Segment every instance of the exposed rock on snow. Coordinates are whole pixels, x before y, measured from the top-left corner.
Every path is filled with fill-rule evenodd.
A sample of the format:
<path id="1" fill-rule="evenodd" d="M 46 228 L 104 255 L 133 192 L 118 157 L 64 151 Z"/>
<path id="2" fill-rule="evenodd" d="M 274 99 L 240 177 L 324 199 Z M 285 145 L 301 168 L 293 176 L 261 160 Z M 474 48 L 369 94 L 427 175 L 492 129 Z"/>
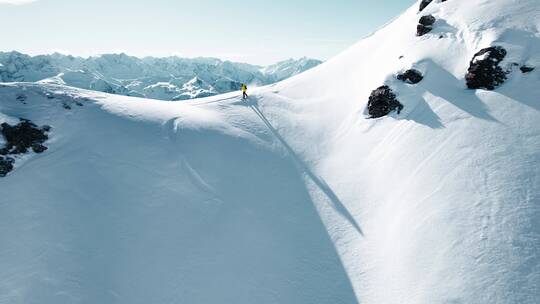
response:
<path id="1" fill-rule="evenodd" d="M 423 76 L 422 73 L 417 70 L 413 69 L 409 69 L 403 73 L 401 73 L 397 75 L 397 79 L 411 84 L 416 84 L 423 80 Z"/>
<path id="2" fill-rule="evenodd" d="M 9 157 L 0 156 L 0 177 L 4 177 L 10 172 L 13 170 L 13 166 L 14 160 L 13 158 Z"/>
<path id="3" fill-rule="evenodd" d="M 525 66 L 520 67 L 521 72 L 523 73 L 527 73 L 531 72 L 536 68 L 527 66 L 523 65 Z"/>
<path id="4" fill-rule="evenodd" d="M 26 101 L 27 97 L 26 95 L 22 94 L 18 94 L 16 98 L 16 100 L 17 100 L 23 103 Z"/>
<path id="5" fill-rule="evenodd" d="M 369 118 L 377 118 L 385 116 L 392 112 L 392 111 L 396 110 L 399 115 L 402 109 L 403 109 L 403 105 L 396 99 L 396 96 L 389 87 L 385 85 L 378 88 L 372 92 L 369 98 L 368 106 L 368 110 Z"/>
<path id="6" fill-rule="evenodd" d="M 420 24 L 427 26 L 433 25 L 435 23 L 436 19 L 433 15 L 425 15 L 427 16 L 422 16 L 419 21 Z"/>
<path id="7" fill-rule="evenodd" d="M 48 149 L 43 144 L 48 138 L 47 132 L 51 130 L 49 126 L 38 127 L 30 121 L 23 119 L 22 118 L 20 123 L 14 126 L 12 126 L 7 123 L 1 123 L 1 132 L 6 141 L 5 147 L 1 149 L 0 154 L 4 155 L 11 154 L 20 154 L 27 153 L 30 148 L 36 153 L 40 153 Z"/>
<path id="8" fill-rule="evenodd" d="M 420 6 L 419 11 L 423 11 L 433 0 L 422 0 L 420 4 Z"/>
<path id="9" fill-rule="evenodd" d="M 12 171 L 14 167 L 15 159 L 5 155 L 14 155 L 27 153 L 30 148 L 36 153 L 41 153 L 47 150 L 48 148 L 42 144 L 48 139 L 47 131 L 48 133 L 50 130 L 50 126 L 45 126 L 39 127 L 28 120 L 20 119 L 20 123 L 13 126 L 7 123 L 2 123 L 0 126 L 0 131 L 5 140 L 5 147 L 0 149 L 0 177 L 5 177 L 8 173 Z"/>
<path id="10" fill-rule="evenodd" d="M 507 73 L 498 65 L 503 61 L 507 54 L 507 51 L 503 48 L 499 46 L 494 46 L 483 49 L 474 55 L 465 78 L 469 89 L 478 89 L 483 88 L 489 90 L 493 90 L 507 79 L 506 75 Z"/>
<path id="11" fill-rule="evenodd" d="M 418 2 L 391 23 L 319 68 L 277 84 L 250 91 L 251 103 L 240 102 L 237 92 L 206 99 L 177 103 L 131 98 L 43 83 L 0 84 L 0 122 L 18 125 L 17 116 L 54 125 L 54 153 L 45 153 L 26 162 L 32 155 L 14 156 L 16 173 L 0 179 L 0 258 L 2 302 L 32 304 L 96 303 L 134 304 L 145 303 L 325 304 L 329 303 L 404 304 L 472 303 L 477 304 L 538 304 L 540 275 L 540 114 L 538 72 L 520 74 L 521 65 L 537 67 L 540 63 L 539 0 L 472 0 L 436 2 L 418 15 Z M 500 88 L 500 92 L 466 91 L 464 76 L 475 53 L 491 45 L 501 45 L 509 52 L 500 65 L 504 70 L 513 61 L 516 75 Z M 404 107 L 399 117 L 395 112 L 378 119 L 367 119 L 370 92 L 385 83 Z M 418 39 L 412 29 L 424 13 L 437 16 L 436 28 L 428 36 L 445 35 L 445 39 Z M 396 73 L 415 67 L 426 76 L 418 85 L 407 85 L 396 79 Z M 60 107 L 62 102 L 86 98 L 84 110 L 67 113 Z M 174 80 L 161 79 L 180 88 L 188 79 Z M 14 99 L 20 92 L 28 96 L 25 104 Z"/>
<path id="12" fill-rule="evenodd" d="M 422 16 L 419 21 L 419 23 L 417 27 L 417 36 L 422 36 L 432 31 L 433 29 L 433 24 L 435 23 L 436 19 L 435 17 L 431 15 L 426 15 L 428 16 Z"/>
<path id="13" fill-rule="evenodd" d="M 433 0 L 422 0 L 420 4 L 420 8 L 419 10 L 420 12 L 424 10 L 427 6 L 433 2 Z M 440 0 L 440 2 L 445 2 L 448 0 Z"/>

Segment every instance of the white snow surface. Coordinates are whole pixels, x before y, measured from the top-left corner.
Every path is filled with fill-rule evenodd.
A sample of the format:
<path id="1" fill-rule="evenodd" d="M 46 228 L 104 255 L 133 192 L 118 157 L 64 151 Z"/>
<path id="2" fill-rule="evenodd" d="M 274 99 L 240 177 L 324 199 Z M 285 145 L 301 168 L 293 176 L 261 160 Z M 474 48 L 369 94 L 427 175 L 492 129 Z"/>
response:
<path id="1" fill-rule="evenodd" d="M 275 85 L 252 89 L 249 101 L 242 101 L 238 92 L 180 103 L 173 103 L 87 91 L 53 83 L 13 83 L 0 86 L 0 122 L 14 123 L 21 117 L 52 126 L 47 152 L 17 159 L 15 170 L 0 181 L 0 303 L 365 303 L 369 304 L 496 303 L 538 303 L 540 296 L 540 46 L 540 3 L 536 0 L 453 0 L 435 1 L 418 14 L 418 3 L 381 29 L 337 57 L 309 71 Z M 502 65 L 509 68 L 513 62 L 538 68 L 525 74 L 514 68 L 505 83 L 493 91 L 466 90 L 464 76 L 474 53 L 490 45 L 501 45 L 509 52 Z M 405 110 L 379 119 L 366 119 L 363 114 L 371 91 L 384 84 L 391 86 Z M 395 74 L 414 66 L 426 76 L 417 86 L 396 81 Z M 432 32 L 420 38 L 414 35 L 419 17 L 431 13 L 438 19 Z M 15 99 L 20 93 L 28 97 L 25 104 Z M 69 112 L 61 105 L 73 104 Z"/>

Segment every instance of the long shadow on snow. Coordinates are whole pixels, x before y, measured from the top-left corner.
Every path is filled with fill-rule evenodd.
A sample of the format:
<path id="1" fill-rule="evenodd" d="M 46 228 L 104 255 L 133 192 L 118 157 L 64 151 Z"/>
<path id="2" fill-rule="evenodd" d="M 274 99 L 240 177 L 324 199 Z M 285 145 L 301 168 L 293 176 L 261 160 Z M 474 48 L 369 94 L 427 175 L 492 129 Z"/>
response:
<path id="1" fill-rule="evenodd" d="M 363 231 L 352 215 L 349 212 L 339 198 L 322 177 L 320 177 L 314 174 L 303 160 L 296 154 L 292 148 L 272 125 L 260 110 L 255 103 L 250 103 L 249 106 L 259 117 L 267 127 L 280 142 L 302 171 L 304 171 L 309 177 L 330 200 L 332 203 L 335 210 L 341 214 L 355 229 L 360 235 L 364 236 Z"/>
<path id="2" fill-rule="evenodd" d="M 407 106 L 409 104 L 413 105 L 413 109 L 410 112 L 406 105 L 404 112 L 409 112 L 402 116 L 396 116 L 399 119 L 411 120 L 419 124 L 424 125 L 433 129 L 439 129 L 444 128 L 440 117 L 436 114 L 422 95 L 421 91 L 419 92 L 418 88 L 401 82 L 402 81 L 395 81 L 395 86 L 398 87 L 399 95 L 399 100 L 404 102 Z"/>
<path id="3" fill-rule="evenodd" d="M 506 29 L 496 42 L 506 43 L 512 45 L 521 46 L 518 48 L 514 49 L 512 55 L 518 64 L 522 64 L 535 67 L 534 71 L 527 73 L 522 73 L 518 67 L 514 67 L 512 73 L 507 77 L 509 78 L 501 87 L 497 88 L 494 92 L 501 94 L 513 100 L 540 112 L 540 94 L 538 94 L 538 82 L 540 79 L 540 70 L 538 54 L 540 54 L 540 40 L 532 33 L 527 31 L 511 29 Z"/>
<path id="4" fill-rule="evenodd" d="M 186 164 L 179 167 L 181 171 L 192 176 L 191 183 L 182 182 L 175 188 L 187 193 L 199 193 L 201 200 L 194 200 L 192 194 L 188 200 L 178 203 L 198 212 L 179 217 L 187 226 L 179 229 L 190 233 L 197 232 L 192 241 L 180 243 L 184 249 L 176 253 L 176 259 L 192 263 L 179 263 L 186 278 L 178 288 L 183 292 L 195 294 L 189 303 L 296 303 L 357 303 L 350 280 L 309 194 L 303 175 L 293 164 L 295 160 L 280 155 L 247 139 L 222 133 L 218 130 L 196 129 L 181 129 L 181 131 L 169 132 L 169 138 L 176 142 L 170 152 L 175 161 Z M 205 286 L 215 286 L 211 293 L 205 292 Z"/>
<path id="5" fill-rule="evenodd" d="M 533 79 L 526 82 L 524 87 L 522 82 L 521 85 L 521 90 L 514 89 L 519 86 L 503 86 L 495 92 L 515 101 L 522 104 L 535 110 L 540 112 L 540 97 L 533 97 L 536 96 L 540 96 L 540 94 L 529 94 L 538 90 L 536 81 Z M 533 75 L 526 75 L 516 75 L 516 79 L 511 80 L 512 82 L 517 81 L 523 81 L 527 77 L 532 77 Z M 523 94 L 523 91 L 526 91 L 528 95 Z M 529 96 L 533 96 L 532 98 Z"/>
<path id="6" fill-rule="evenodd" d="M 418 66 L 425 67 L 426 73 L 423 81 L 418 84 L 414 85 L 404 83 L 392 77 L 392 87 L 397 87 L 399 94 L 398 99 L 402 100 L 405 104 L 404 114 L 395 118 L 400 119 L 410 120 L 434 129 L 444 128 L 440 118 L 433 110 L 424 97 L 426 93 L 430 94 L 452 104 L 464 112 L 474 117 L 484 120 L 495 122 L 500 122 L 490 114 L 489 110 L 485 104 L 476 94 L 476 90 L 468 90 L 464 84 L 464 80 L 460 80 L 430 59 L 428 59 L 418 62 Z M 410 106 L 413 110 L 408 110 Z"/>
<path id="7" fill-rule="evenodd" d="M 476 90 L 468 90 L 465 86 L 464 80 L 460 80 L 431 60 L 426 60 L 428 66 L 426 76 L 424 80 L 419 86 L 426 89 L 424 90 L 451 103 L 458 108 L 472 116 L 477 118 L 494 122 L 498 122 L 498 120 L 489 113 L 489 110 L 481 99 L 476 96 Z"/>

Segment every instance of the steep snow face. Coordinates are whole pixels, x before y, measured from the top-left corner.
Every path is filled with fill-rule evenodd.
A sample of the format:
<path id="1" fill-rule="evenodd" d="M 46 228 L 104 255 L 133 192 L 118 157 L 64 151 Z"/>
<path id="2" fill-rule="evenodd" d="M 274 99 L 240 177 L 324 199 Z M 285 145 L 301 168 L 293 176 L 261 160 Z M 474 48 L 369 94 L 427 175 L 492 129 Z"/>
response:
<path id="1" fill-rule="evenodd" d="M 18 117 L 30 119 L 37 125 L 51 125 L 45 153 L 16 156 L 14 171 L 0 181 L 0 189 L 5 189 L 0 200 L 0 238 L 7 249 L 0 250 L 0 267 L 7 278 L 0 281 L 0 299 L 7 303 L 360 303 L 377 304 L 486 303 L 537 303 L 540 296 L 540 70 L 522 73 L 519 68 L 540 66 L 540 5 L 537 0 L 463 0 L 433 1 L 419 13 L 419 3 L 374 34 L 332 60 L 284 82 L 250 91 L 250 100 L 242 101 L 238 92 L 181 103 L 170 103 L 89 92 L 48 83 L 4 85 L 0 90 L 0 122 L 16 123 Z M 467 89 L 465 77 L 475 54 L 489 46 L 502 46 L 508 53 L 499 64 L 507 73 L 505 82 L 491 91 Z M 375 120 L 364 115 L 372 91 L 386 84 L 404 109 Z M 420 17 L 429 14 L 437 18 L 430 32 L 420 37 L 415 36 Z M 424 77 L 416 85 L 398 80 L 396 76 L 414 68 Z"/>
<path id="2" fill-rule="evenodd" d="M 174 57 L 164 58 L 154 58 L 150 57 L 141 59 L 123 54 L 107 54 L 86 59 L 58 54 L 46 55 L 32 57 L 16 52 L 0 53 L 0 81 L 6 82 L 19 81 L 44 81 L 50 83 L 60 83 L 78 88 L 95 90 L 103 92 L 131 96 L 143 96 L 148 98 L 164 100 L 179 100 L 199 98 L 239 90 L 241 83 L 261 85 L 277 82 L 303 72 L 321 63 L 317 60 L 304 58 L 287 60 L 266 68 L 246 64 L 229 62 L 211 58 L 204 58 L 186 59 Z M 205 83 L 202 88 L 192 88 L 193 78 Z"/>
<path id="3" fill-rule="evenodd" d="M 453 1 L 434 1 L 419 14 L 417 4 L 385 27 L 339 56 L 306 73 L 276 85 L 262 97 L 261 108 L 297 152 L 304 156 L 335 191 L 363 230 L 364 236 L 359 235 L 347 221 L 331 210 L 320 211 L 340 253 L 361 303 L 536 303 L 540 297 L 540 91 L 538 71 L 524 75 L 517 67 L 524 65 L 540 66 L 540 3 L 536 1 Z M 507 54 L 500 66 L 508 72 L 506 82 L 493 91 L 467 90 L 464 79 L 473 56 L 482 49 L 493 45 L 505 47 Z M 381 85 L 389 85 L 405 108 L 400 114 L 373 120 L 363 118 L 370 93 Z M 396 80 L 396 74 L 411 68 L 421 71 L 426 78 L 416 86 Z M 427 13 L 437 18 L 432 31 L 421 37 L 415 37 L 418 20 Z"/>

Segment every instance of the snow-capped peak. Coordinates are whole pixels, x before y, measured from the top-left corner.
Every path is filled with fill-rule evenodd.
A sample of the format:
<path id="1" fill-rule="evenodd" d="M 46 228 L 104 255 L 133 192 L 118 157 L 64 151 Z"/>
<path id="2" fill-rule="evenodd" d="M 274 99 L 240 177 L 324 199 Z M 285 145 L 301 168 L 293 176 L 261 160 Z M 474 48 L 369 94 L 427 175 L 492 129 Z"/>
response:
<path id="1" fill-rule="evenodd" d="M 281 63 L 271 70 L 262 70 L 257 66 L 220 60 L 215 58 L 198 58 L 188 59 L 176 57 L 159 58 L 147 57 L 142 59 L 124 54 L 105 54 L 88 58 L 75 57 L 58 53 L 33 57 L 16 52 L 0 53 L 0 81 L 4 82 L 23 81 L 57 81 L 59 73 L 75 70 L 83 70 L 89 75 L 96 75 L 104 85 L 98 87 L 92 85 L 93 77 L 88 77 L 88 82 L 83 82 L 81 77 L 77 77 L 77 81 L 72 82 L 71 79 L 61 79 L 67 85 L 85 89 L 96 88 L 104 88 L 104 92 L 132 96 L 141 96 L 169 100 L 175 99 L 178 95 L 147 92 L 149 88 L 160 87 L 165 81 L 176 87 L 181 88 L 195 78 L 205 82 L 203 95 L 192 93 L 183 96 L 188 99 L 229 92 L 237 89 L 239 83 L 252 83 L 257 85 L 273 83 L 298 74 L 320 63 L 319 61 L 304 58 L 297 62 L 293 60 Z M 55 78 L 50 80 L 46 78 Z"/>

